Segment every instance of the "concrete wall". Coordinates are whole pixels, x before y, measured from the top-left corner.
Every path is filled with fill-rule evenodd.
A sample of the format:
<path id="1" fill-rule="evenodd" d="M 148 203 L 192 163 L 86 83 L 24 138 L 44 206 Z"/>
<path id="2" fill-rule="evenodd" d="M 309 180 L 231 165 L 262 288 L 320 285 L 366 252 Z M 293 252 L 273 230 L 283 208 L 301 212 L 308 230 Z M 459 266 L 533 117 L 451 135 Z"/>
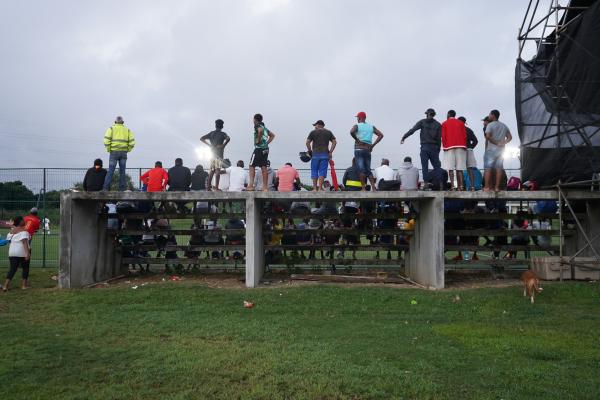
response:
<path id="1" fill-rule="evenodd" d="M 106 220 L 99 216 L 99 203 L 95 201 L 75 200 L 68 195 L 62 195 L 61 200 L 61 229 L 59 257 L 60 261 L 59 272 L 59 288 L 72 288 L 81 287 L 109 279 L 123 273 L 120 253 L 117 253 L 113 235 L 106 229 Z"/>
<path id="2" fill-rule="evenodd" d="M 476 200 L 494 199 L 519 200 L 558 199 L 556 191 L 486 193 L 482 192 L 451 192 L 400 191 L 396 192 L 288 192 L 236 192 L 171 192 L 153 193 L 131 192 L 74 192 L 61 195 L 61 220 L 59 288 L 76 288 L 112 278 L 124 272 L 121 263 L 121 255 L 117 252 L 113 236 L 106 228 L 106 220 L 100 216 L 98 207 L 102 203 L 120 200 L 181 201 L 219 201 L 234 200 L 245 201 L 247 230 L 246 239 L 246 286 L 257 287 L 264 273 L 264 266 L 262 203 L 267 200 L 321 201 L 343 201 L 410 200 L 417 207 L 419 214 L 416 220 L 415 232 L 407 257 L 406 270 L 409 278 L 432 289 L 444 288 L 444 215 L 443 206 L 444 198 L 458 198 Z M 591 238 L 600 233 L 600 192 L 568 192 L 569 200 L 588 200 L 588 218 L 585 225 L 586 232 Z M 574 239 L 565 244 L 566 255 L 573 254 L 574 248 L 583 245 L 581 235 L 577 235 Z M 595 239 L 595 247 L 600 253 L 600 239 Z M 592 255 L 590 249 L 584 255 Z"/>

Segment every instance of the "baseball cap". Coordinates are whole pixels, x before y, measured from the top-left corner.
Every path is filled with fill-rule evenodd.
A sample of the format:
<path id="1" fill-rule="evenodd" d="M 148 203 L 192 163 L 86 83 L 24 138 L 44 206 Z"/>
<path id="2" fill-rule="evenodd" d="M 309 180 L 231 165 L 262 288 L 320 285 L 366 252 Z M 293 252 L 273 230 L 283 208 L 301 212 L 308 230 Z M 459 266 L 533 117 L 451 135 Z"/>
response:
<path id="1" fill-rule="evenodd" d="M 119 124 L 123 124 L 124 122 L 124 120 L 122 116 L 117 116 L 115 119 L 115 123 Z"/>
<path id="2" fill-rule="evenodd" d="M 489 122 L 489 116 L 485 116 L 481 121 L 485 121 Z"/>
<path id="3" fill-rule="evenodd" d="M 366 119 L 366 113 L 363 111 L 359 112 L 358 112 L 356 116 L 357 118 Z"/>
<path id="4" fill-rule="evenodd" d="M 435 115 L 436 113 L 434 109 L 432 108 L 428 108 L 425 113 L 426 114 L 433 114 Z"/>
<path id="5" fill-rule="evenodd" d="M 38 208 L 36 207 L 32 207 L 30 211 L 31 214 L 37 214 L 38 212 Z"/>
<path id="6" fill-rule="evenodd" d="M 318 120 L 312 125 L 314 126 L 318 125 L 325 126 L 325 124 L 322 120 Z"/>
<path id="7" fill-rule="evenodd" d="M 466 123 L 466 118 L 464 116 L 460 116 L 458 119 L 462 121 L 464 123 Z"/>

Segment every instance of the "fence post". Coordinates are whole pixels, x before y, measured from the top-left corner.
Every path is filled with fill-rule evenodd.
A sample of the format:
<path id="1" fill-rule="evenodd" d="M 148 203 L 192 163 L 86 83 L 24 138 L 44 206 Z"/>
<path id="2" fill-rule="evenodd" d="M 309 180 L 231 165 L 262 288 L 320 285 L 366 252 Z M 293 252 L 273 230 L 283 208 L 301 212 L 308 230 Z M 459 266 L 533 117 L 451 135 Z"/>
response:
<path id="1" fill-rule="evenodd" d="M 142 188 L 141 175 L 142 177 L 142 168 L 139 168 L 138 171 L 139 172 L 138 177 L 138 185 L 140 191 Z"/>
<path id="2" fill-rule="evenodd" d="M 43 215 L 43 219 L 41 224 L 43 236 L 42 234 L 42 267 L 45 268 L 46 266 L 46 239 L 47 233 L 45 227 L 45 221 L 47 217 L 46 204 L 47 180 L 46 168 L 43 168 L 43 196 L 42 201 Z"/>

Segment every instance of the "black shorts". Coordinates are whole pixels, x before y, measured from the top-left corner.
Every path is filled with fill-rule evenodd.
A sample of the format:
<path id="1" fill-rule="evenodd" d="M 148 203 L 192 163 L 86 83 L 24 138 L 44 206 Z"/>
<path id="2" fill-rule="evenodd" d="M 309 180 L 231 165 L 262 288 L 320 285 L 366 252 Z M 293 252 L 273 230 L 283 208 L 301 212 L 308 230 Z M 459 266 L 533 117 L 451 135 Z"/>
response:
<path id="1" fill-rule="evenodd" d="M 256 148 L 252 154 L 249 165 L 251 167 L 266 167 L 268 159 L 269 151 L 268 149 L 264 149 Z"/>

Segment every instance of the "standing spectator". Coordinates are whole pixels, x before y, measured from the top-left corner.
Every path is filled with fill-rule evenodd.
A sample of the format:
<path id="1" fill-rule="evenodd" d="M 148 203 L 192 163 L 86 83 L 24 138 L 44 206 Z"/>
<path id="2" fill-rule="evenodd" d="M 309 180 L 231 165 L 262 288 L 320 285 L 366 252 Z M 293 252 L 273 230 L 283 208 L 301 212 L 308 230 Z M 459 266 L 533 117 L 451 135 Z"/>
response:
<path id="1" fill-rule="evenodd" d="M 488 123 L 489 125 L 490 119 L 489 121 L 489 116 L 485 116 L 482 120 L 483 126 L 483 132 L 485 137 L 485 134 L 486 130 Z M 485 143 L 485 150 L 487 150 L 487 140 Z"/>
<path id="2" fill-rule="evenodd" d="M 467 172 L 469 179 L 470 190 L 473 191 L 475 190 L 475 178 L 473 169 L 477 169 L 477 164 L 476 159 L 474 153 L 474 148 L 478 145 L 478 140 L 473 130 L 466 126 L 466 118 L 462 116 L 457 119 L 462 121 L 465 125 L 467 137 L 467 151 L 466 164 Z"/>
<path id="3" fill-rule="evenodd" d="M 376 190 L 374 178 L 371 171 L 371 156 L 373 148 L 382 140 L 384 135 L 373 125 L 366 123 L 366 113 L 361 111 L 356 116 L 358 123 L 351 128 L 350 134 L 355 141 L 354 159 L 356 160 L 356 164 L 360 172 L 361 190 L 366 192 L 366 181 L 368 177 L 371 184 L 372 191 Z M 373 143 L 373 135 L 377 136 L 376 140 Z"/>
<path id="4" fill-rule="evenodd" d="M 389 160 L 384 158 L 381 162 L 381 165 L 374 170 L 374 177 L 376 181 L 376 186 L 378 190 L 399 190 L 400 182 L 399 184 L 397 174 L 389 165 Z"/>
<path id="5" fill-rule="evenodd" d="M 245 189 L 248 184 L 248 174 L 244 168 L 244 162 L 241 160 L 239 160 L 236 166 L 232 166 L 226 169 L 226 171 L 229 175 L 229 186 L 228 191 L 233 192 L 237 192 L 245 190 Z"/>
<path id="6" fill-rule="evenodd" d="M 291 163 L 287 163 L 277 171 L 276 176 L 276 182 L 277 190 L 281 192 L 290 192 L 295 190 L 295 184 L 300 184 L 300 181 L 298 171 L 294 168 Z"/>
<path id="7" fill-rule="evenodd" d="M 403 190 L 417 190 L 418 188 L 419 173 L 418 168 L 414 167 L 411 157 L 405 157 L 403 164 L 399 167 L 398 172 L 398 178 L 400 181 L 401 186 L 400 189 Z"/>
<path id="8" fill-rule="evenodd" d="M 249 166 L 249 179 L 250 185 L 246 188 L 250 191 L 254 190 L 253 186 L 255 177 L 255 168 L 260 167 L 263 182 L 266 182 L 268 178 L 267 168 L 267 164 L 269 152 L 269 144 L 275 139 L 275 134 L 266 127 L 263 121 L 263 116 L 260 114 L 255 114 L 253 118 L 254 128 L 254 134 L 253 139 L 254 147 Z M 263 185 L 263 191 L 268 191 L 269 189 Z"/>
<path id="9" fill-rule="evenodd" d="M 154 168 L 148 171 L 141 176 L 140 179 L 147 187 L 146 190 L 148 192 L 160 192 L 164 191 L 169 180 L 168 174 L 166 170 L 162 168 L 162 161 L 157 161 Z"/>
<path id="10" fill-rule="evenodd" d="M 332 132 L 324 128 L 325 124 L 322 120 L 319 120 L 313 124 L 315 129 L 311 131 L 306 140 L 306 145 L 308 152 L 312 155 L 311 160 L 311 176 L 313 183 L 313 191 L 323 190 L 323 183 L 327 174 L 329 161 L 332 157 L 333 152 L 337 144 L 336 139 Z M 329 143 L 331 143 L 331 148 L 329 147 Z"/>
<path id="11" fill-rule="evenodd" d="M 271 167 L 271 164 L 269 160 L 267 160 L 267 185 L 263 187 L 262 174 L 256 174 L 255 177 L 254 184 L 255 190 L 262 191 L 266 187 L 268 191 L 274 191 L 275 189 L 274 183 L 275 177 L 275 173 Z"/>
<path id="12" fill-rule="evenodd" d="M 46 217 L 42 220 L 44 228 L 44 233 L 50 235 L 50 219 Z"/>
<path id="13" fill-rule="evenodd" d="M 8 254 L 10 266 L 3 288 L 3 292 L 9 290 L 10 283 L 19 267 L 22 267 L 22 289 L 26 289 L 28 286 L 28 280 L 30 259 L 31 255 L 29 242 L 31 237 L 29 233 L 25 228 L 26 224 L 25 220 L 22 217 L 18 216 L 13 219 L 13 227 L 7 238 L 10 242 Z"/>
<path id="14" fill-rule="evenodd" d="M 208 178 L 209 186 L 208 190 L 211 190 L 211 184 L 214 174 L 215 178 L 215 188 L 219 191 L 220 175 L 221 169 L 226 168 L 223 162 L 224 158 L 224 149 L 231 139 L 226 133 L 222 131 L 224 125 L 224 121 L 218 118 L 215 122 L 215 130 L 207 134 L 200 138 L 200 141 L 207 145 L 211 148 L 213 155 L 213 159 L 210 166 L 210 173 Z"/>
<path id="15" fill-rule="evenodd" d="M 191 172 L 188 167 L 183 166 L 183 162 L 181 158 L 177 158 L 175 161 L 175 166 L 171 167 L 168 171 L 168 191 L 189 191 L 191 183 Z"/>
<path id="16" fill-rule="evenodd" d="M 37 232 L 40 228 L 41 224 L 41 220 L 38 216 L 38 211 L 37 207 L 32 207 L 29 214 L 25 215 L 23 218 L 25 224 L 24 229 L 28 232 L 29 236 L 29 247 L 31 248 L 32 239 Z M 26 264 L 26 268 L 29 269 L 30 257 L 24 263 Z M 16 230 L 12 233 L 18 233 L 18 230 Z"/>
<path id="17" fill-rule="evenodd" d="M 191 176 L 191 191 L 201 191 L 206 190 L 208 174 L 204 169 L 202 165 L 197 165 L 194 171 Z"/>
<path id="18" fill-rule="evenodd" d="M 103 163 L 101 159 L 95 159 L 94 162 L 93 167 L 88 169 L 85 175 L 82 186 L 84 191 L 101 191 L 103 188 L 105 180 L 107 174 L 107 170 L 103 168 Z"/>
<path id="19" fill-rule="evenodd" d="M 135 139 L 133 133 L 124 125 L 124 121 L 121 116 L 117 116 L 114 125 L 106 130 L 104 137 L 104 145 L 107 151 L 110 155 L 109 160 L 109 168 L 103 186 L 103 190 L 109 190 L 110 186 L 117 163 L 119 164 L 119 190 L 123 192 L 126 188 L 126 182 L 125 178 L 126 172 L 126 168 L 127 154 L 132 151 L 135 145 Z"/>
<path id="20" fill-rule="evenodd" d="M 439 155 L 441 144 L 441 125 L 438 121 L 434 119 L 436 113 L 434 109 L 430 108 L 425 112 L 426 118 L 417 122 L 414 127 L 404 134 L 401 140 L 402 145 L 406 139 L 418 130 L 420 130 L 420 145 L 421 143 L 420 156 L 422 169 L 422 173 L 424 182 L 429 182 L 429 164 L 430 162 L 434 170 L 441 168 L 441 165 Z"/>
<path id="21" fill-rule="evenodd" d="M 448 119 L 443 123 L 441 128 L 442 132 L 442 142 L 444 153 L 444 169 L 448 170 L 450 181 L 450 189 L 454 191 L 454 171 L 456 171 L 457 185 L 458 190 L 464 190 L 463 173 L 466 167 L 466 148 L 467 138 L 466 129 L 464 123 L 456 118 L 456 112 L 450 109 L 447 114 Z"/>
<path id="22" fill-rule="evenodd" d="M 504 172 L 503 165 L 503 153 L 505 145 L 512 140 L 512 136 L 507 126 L 503 123 L 499 121 L 500 112 L 497 110 L 492 110 L 488 116 L 489 122 L 485 128 L 486 148 L 484 155 L 484 180 L 485 184 L 484 191 L 492 191 L 490 183 L 492 174 L 495 170 L 495 180 L 496 184 L 494 188 L 496 192 L 500 190 L 498 185 Z"/>

